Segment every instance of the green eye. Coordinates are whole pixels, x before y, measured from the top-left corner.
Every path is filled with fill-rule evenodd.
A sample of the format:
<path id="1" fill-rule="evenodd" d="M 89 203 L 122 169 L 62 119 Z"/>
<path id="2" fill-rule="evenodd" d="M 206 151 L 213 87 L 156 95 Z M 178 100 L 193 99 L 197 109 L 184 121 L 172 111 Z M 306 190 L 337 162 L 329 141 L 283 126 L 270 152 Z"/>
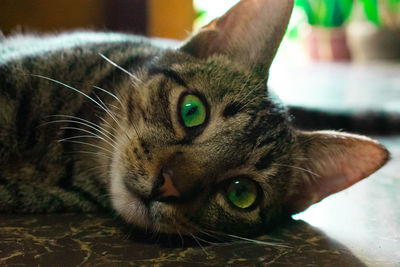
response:
<path id="1" fill-rule="evenodd" d="M 181 117 L 185 126 L 188 127 L 195 127 L 200 125 L 204 123 L 206 119 L 206 108 L 202 100 L 198 97 L 194 95 L 190 94 L 187 95 L 183 97 L 181 108 Z"/>
<path id="2" fill-rule="evenodd" d="M 253 205 L 256 200 L 257 196 L 257 189 L 256 185 L 252 182 L 246 179 L 236 179 L 238 180 L 233 180 L 229 185 L 227 191 L 227 196 L 230 202 L 237 207 L 243 209 L 245 209 Z"/>

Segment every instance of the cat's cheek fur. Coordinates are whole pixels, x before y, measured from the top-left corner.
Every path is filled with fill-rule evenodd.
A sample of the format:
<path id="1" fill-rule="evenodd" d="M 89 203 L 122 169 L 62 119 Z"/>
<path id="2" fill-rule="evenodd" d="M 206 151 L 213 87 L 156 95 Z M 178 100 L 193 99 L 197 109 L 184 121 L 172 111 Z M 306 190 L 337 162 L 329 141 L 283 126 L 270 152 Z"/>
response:
<path id="1" fill-rule="evenodd" d="M 126 222 L 132 224 L 136 225 L 140 227 L 147 227 L 150 223 L 147 208 L 139 197 L 135 195 L 127 189 L 124 183 L 123 178 L 124 168 L 121 164 L 121 151 L 115 151 L 112 163 L 110 177 L 111 181 L 110 184 L 111 200 L 113 207 L 118 213 L 118 214 L 124 218 Z"/>

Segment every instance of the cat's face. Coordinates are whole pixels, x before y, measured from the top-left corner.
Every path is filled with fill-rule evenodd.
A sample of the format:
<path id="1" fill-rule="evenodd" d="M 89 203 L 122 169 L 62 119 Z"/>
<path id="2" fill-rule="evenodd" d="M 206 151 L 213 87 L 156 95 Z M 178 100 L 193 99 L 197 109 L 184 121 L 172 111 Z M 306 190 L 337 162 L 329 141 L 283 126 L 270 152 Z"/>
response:
<path id="1" fill-rule="evenodd" d="M 113 178 L 111 185 L 112 198 L 114 206 L 127 221 L 140 226 L 152 228 L 167 232 L 186 231 L 194 231 L 198 229 L 217 229 L 230 232 L 248 232 L 250 226 L 254 229 L 266 223 L 266 218 L 272 217 L 280 208 L 280 201 L 286 192 L 284 185 L 293 171 L 287 167 L 292 165 L 294 137 L 286 123 L 282 111 L 268 98 L 265 78 L 258 76 L 239 64 L 233 62 L 223 56 L 214 56 L 207 59 L 197 59 L 185 55 L 180 52 L 170 52 L 143 75 L 140 87 L 124 99 L 133 103 L 123 116 L 132 118 L 127 124 L 125 133 L 119 132 L 118 150 L 114 155 L 111 174 Z M 163 193 L 159 188 L 170 182 L 174 183 Z"/>
<path id="2" fill-rule="evenodd" d="M 109 168 L 111 197 L 114 208 L 129 223 L 156 231 L 187 234 L 211 229 L 238 234 L 249 234 L 258 232 L 281 214 L 288 214 L 301 211 L 331 194 L 344 189 L 372 173 L 383 165 L 388 157 L 387 151 L 376 142 L 365 137 L 335 132 L 303 132 L 290 127 L 283 110 L 271 100 L 266 87 L 268 69 L 287 25 L 293 4 L 293 0 L 242 0 L 224 16 L 208 25 L 177 51 L 170 51 L 137 74 L 139 82 L 127 82 L 119 95 L 123 107 L 118 111 L 121 122 L 114 130 L 115 145 Z"/>

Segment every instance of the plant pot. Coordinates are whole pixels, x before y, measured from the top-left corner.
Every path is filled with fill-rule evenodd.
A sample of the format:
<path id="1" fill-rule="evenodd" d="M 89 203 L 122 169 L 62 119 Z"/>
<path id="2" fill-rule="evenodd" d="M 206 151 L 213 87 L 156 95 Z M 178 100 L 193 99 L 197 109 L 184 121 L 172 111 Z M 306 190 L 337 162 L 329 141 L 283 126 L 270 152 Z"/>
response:
<path id="1" fill-rule="evenodd" d="M 353 60 L 359 62 L 382 61 L 396 61 L 400 60 L 400 29 L 395 29 L 383 27 L 378 27 L 370 23 L 365 22 L 361 23 L 355 23 L 350 24 L 347 30 L 349 45 Z"/>
<path id="2" fill-rule="evenodd" d="M 346 32 L 344 27 L 338 27 L 326 28 L 314 26 L 307 26 L 302 29 L 301 34 L 301 38 L 305 48 L 306 52 L 310 59 L 320 61 L 346 61 L 350 60 L 350 54 L 347 42 Z"/>

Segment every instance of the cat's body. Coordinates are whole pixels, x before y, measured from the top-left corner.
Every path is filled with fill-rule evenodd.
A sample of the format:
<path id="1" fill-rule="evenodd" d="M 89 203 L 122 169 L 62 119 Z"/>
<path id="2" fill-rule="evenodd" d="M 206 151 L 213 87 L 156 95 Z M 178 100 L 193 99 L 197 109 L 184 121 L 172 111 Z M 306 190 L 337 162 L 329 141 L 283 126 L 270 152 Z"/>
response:
<path id="1" fill-rule="evenodd" d="M 79 33 L 43 38 L 21 37 L 18 43 L 30 43 L 36 46 L 29 51 L 15 41 L 3 40 L 1 44 L 0 69 L 0 212 L 30 212 L 114 210 L 129 223 L 156 231 L 188 234 L 209 229 L 240 234 L 256 233 L 269 226 L 275 218 L 300 211 L 330 194 L 340 191 L 372 173 L 386 162 L 389 153 L 375 141 L 365 137 L 333 132 L 304 132 L 294 129 L 288 121 L 285 111 L 272 101 L 266 90 L 267 71 L 285 30 L 292 6 L 292 1 L 270 0 L 244 0 L 219 20 L 210 24 L 178 50 L 163 49 L 142 39 L 126 35 Z"/>
<path id="2" fill-rule="evenodd" d="M 17 182 L 13 191 L 9 185 L 10 202 L 7 195 L 2 194 L 1 210 L 6 211 L 40 212 L 70 210 L 92 211 L 109 206 L 105 186 L 108 182 L 102 177 L 91 178 L 90 169 L 98 165 L 89 154 L 70 153 L 80 144 L 56 141 L 69 137 L 89 133 L 71 129 L 59 129 L 64 127 L 83 127 L 86 122 L 82 120 L 77 123 L 67 122 L 75 119 L 71 116 L 80 117 L 100 126 L 107 113 L 83 95 L 54 82 L 35 76 L 37 74 L 54 79 L 75 87 L 95 99 L 97 95 L 108 104 L 115 98 L 94 87 L 106 88 L 112 93 L 130 79 L 127 75 L 110 64 L 98 54 L 101 53 L 112 58 L 115 62 L 132 70 L 142 67 L 148 60 L 161 53 L 161 48 L 152 47 L 145 39 L 129 35 L 80 32 L 54 36 L 39 37 L 31 36 L 18 36 L 4 41 L 2 53 L 0 70 L 2 94 L 1 99 L 1 163 L 1 177 L 8 185 Z M 47 193 L 54 195 L 54 199 L 48 198 L 53 204 L 34 199 L 42 197 L 40 191 L 48 191 Z M 91 187 L 86 189 L 80 185 L 75 185 L 80 176 Z M 86 159 L 79 168 L 76 163 L 78 158 Z M 39 188 L 36 193 L 29 192 L 31 185 Z M 99 131 L 87 127 L 87 129 L 103 137 Z M 59 120 L 59 123 L 43 124 Z M 75 141 L 89 141 L 84 138 Z M 34 45 L 26 48 L 25 44 Z M 76 194 L 77 189 L 83 192 Z"/>

